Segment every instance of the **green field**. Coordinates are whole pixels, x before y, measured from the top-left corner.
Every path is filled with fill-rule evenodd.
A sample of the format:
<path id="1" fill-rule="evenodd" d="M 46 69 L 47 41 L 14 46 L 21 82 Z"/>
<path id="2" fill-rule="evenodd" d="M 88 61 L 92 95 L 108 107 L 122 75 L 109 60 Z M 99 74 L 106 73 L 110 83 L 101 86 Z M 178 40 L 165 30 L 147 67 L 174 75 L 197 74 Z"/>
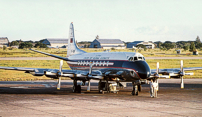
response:
<path id="1" fill-rule="evenodd" d="M 174 49 L 173 49 L 166 51 L 161 50 L 157 48 L 155 49 L 147 49 L 146 51 L 142 50 L 136 50 L 136 52 L 140 52 L 141 53 L 146 57 L 154 57 L 152 56 L 159 57 L 182 57 L 187 56 L 192 57 L 190 56 L 195 56 L 197 55 L 192 55 L 192 52 L 186 51 L 185 51 L 181 49 L 181 53 L 180 55 L 176 54 L 176 50 Z M 45 55 L 31 51 L 27 49 L 14 49 L 10 50 L 8 49 L 6 50 L 0 49 L 0 57 L 47 57 L 49 56 Z M 67 52 L 67 49 L 63 48 L 57 49 L 40 49 L 40 48 L 37 50 L 52 54 L 56 54 L 56 55 L 65 57 Z M 82 50 L 86 51 L 87 52 L 101 52 L 105 51 L 105 49 L 97 48 L 99 49 L 91 48 L 83 48 Z M 123 49 L 119 50 L 111 50 L 111 52 L 135 52 L 135 50 L 133 49 Z M 199 51 L 199 55 L 196 56 L 202 56 L 202 51 Z"/>
<path id="2" fill-rule="evenodd" d="M 0 62 L 0 66 L 19 67 L 40 68 L 49 68 L 58 69 L 59 67 L 60 60 L 1 60 Z M 46 77 L 45 76 L 39 77 L 34 76 L 30 74 L 27 74 L 21 71 L 7 70 L 0 70 L 0 81 L 18 81 L 37 80 L 41 80 L 50 79 Z M 180 60 L 178 59 L 162 59 L 160 60 L 146 60 L 149 65 L 151 69 L 156 69 L 156 62 L 160 62 L 160 68 L 180 68 Z M 202 67 L 202 60 L 200 59 L 196 60 L 198 59 L 186 60 L 188 59 L 184 60 L 184 67 Z M 193 76 L 185 76 L 185 78 L 202 78 L 202 70 L 197 70 L 199 71 L 194 71 L 195 75 Z M 70 69 L 68 65 L 64 61 L 63 69 Z"/>

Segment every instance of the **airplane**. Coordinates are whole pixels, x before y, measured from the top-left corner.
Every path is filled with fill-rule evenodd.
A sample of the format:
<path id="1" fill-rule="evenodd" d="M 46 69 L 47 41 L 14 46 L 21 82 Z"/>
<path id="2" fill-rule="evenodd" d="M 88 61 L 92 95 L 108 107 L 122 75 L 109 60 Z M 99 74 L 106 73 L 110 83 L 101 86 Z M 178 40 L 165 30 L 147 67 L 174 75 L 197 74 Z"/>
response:
<path id="1" fill-rule="evenodd" d="M 150 91 L 151 97 L 157 97 L 157 92 L 159 87 L 158 84 L 158 78 L 181 78 L 181 88 L 184 88 L 183 75 L 193 75 L 193 73 L 185 73 L 185 71 L 196 70 L 201 70 L 202 67 L 183 68 L 183 61 L 181 61 L 181 68 L 163 69 L 159 69 L 159 64 L 157 61 L 157 68 L 151 70 L 143 55 L 139 53 L 135 52 L 112 52 L 106 51 L 102 52 L 88 53 L 78 48 L 75 42 L 74 28 L 73 23 L 70 23 L 69 36 L 68 42 L 67 57 L 63 57 L 43 52 L 31 49 L 29 50 L 43 54 L 60 59 L 61 59 L 59 69 L 30 68 L 14 67 L 8 67 L 0 66 L 0 69 L 11 70 L 25 71 L 25 73 L 30 73 L 35 76 L 41 76 L 45 75 L 47 77 L 51 78 L 58 79 L 57 89 L 60 89 L 61 83 L 61 77 L 67 77 L 73 79 L 73 92 L 76 93 L 76 92 L 81 93 L 81 85 L 84 86 L 88 82 L 87 91 L 90 91 L 90 80 L 94 79 L 95 80 L 99 80 L 98 87 L 98 92 L 111 91 L 110 86 L 112 86 L 112 82 L 117 85 L 113 86 L 125 86 L 123 82 L 132 82 L 133 88 L 131 95 L 137 95 L 141 90 L 141 85 L 150 83 Z M 66 61 L 69 66 L 71 70 L 62 70 L 63 61 Z M 79 85 L 78 81 L 82 81 Z"/>

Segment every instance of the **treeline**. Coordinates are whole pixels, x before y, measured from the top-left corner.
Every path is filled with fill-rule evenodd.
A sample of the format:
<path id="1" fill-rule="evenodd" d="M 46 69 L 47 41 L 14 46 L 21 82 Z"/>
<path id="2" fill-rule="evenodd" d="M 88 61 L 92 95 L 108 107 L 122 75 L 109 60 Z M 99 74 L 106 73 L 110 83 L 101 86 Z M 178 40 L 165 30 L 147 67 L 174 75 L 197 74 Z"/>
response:
<path id="1" fill-rule="evenodd" d="M 163 43 L 161 41 L 153 42 L 155 43 L 157 48 L 159 48 L 163 50 L 167 50 L 175 48 L 184 49 L 185 51 L 187 50 L 192 51 L 196 51 L 196 49 L 202 49 L 202 44 L 199 37 L 198 35 L 195 41 L 180 41 L 176 42 L 166 41 Z"/>
<path id="2" fill-rule="evenodd" d="M 47 45 L 42 43 L 41 39 L 40 41 L 32 42 L 34 41 L 26 41 L 24 42 L 20 40 L 21 41 L 12 41 L 10 44 L 10 46 L 19 46 L 19 49 L 30 48 L 34 47 L 37 48 L 47 48 Z"/>

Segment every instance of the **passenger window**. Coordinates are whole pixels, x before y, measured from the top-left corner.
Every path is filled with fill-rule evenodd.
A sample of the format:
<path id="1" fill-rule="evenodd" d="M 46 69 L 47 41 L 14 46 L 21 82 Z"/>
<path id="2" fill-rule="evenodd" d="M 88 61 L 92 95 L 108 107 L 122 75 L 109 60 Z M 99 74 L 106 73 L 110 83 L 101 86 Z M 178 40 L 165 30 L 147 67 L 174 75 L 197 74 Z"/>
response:
<path id="1" fill-rule="evenodd" d="M 138 60 L 137 57 L 134 57 L 134 61 Z"/>

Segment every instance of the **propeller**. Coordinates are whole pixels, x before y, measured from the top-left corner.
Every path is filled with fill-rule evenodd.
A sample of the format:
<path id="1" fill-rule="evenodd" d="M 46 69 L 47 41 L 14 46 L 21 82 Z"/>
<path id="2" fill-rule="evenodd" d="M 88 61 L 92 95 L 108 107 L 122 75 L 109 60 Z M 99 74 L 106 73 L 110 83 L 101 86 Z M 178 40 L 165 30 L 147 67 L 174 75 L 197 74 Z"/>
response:
<path id="1" fill-rule="evenodd" d="M 92 76 L 92 72 L 93 62 L 90 62 L 89 65 L 90 66 L 89 71 L 88 78 L 89 76 L 89 78 L 94 76 Z M 87 91 L 90 92 L 90 81 L 89 79 L 88 84 Z"/>
<path id="2" fill-rule="evenodd" d="M 180 73 L 181 81 L 181 89 L 184 88 L 184 84 L 183 77 L 185 74 L 183 68 L 183 60 L 181 60 L 181 69 Z"/>
<path id="3" fill-rule="evenodd" d="M 59 76 L 62 76 L 62 72 L 63 60 L 61 60 L 60 63 L 59 71 L 60 75 L 57 75 L 58 79 L 57 89 L 60 90 L 61 82 L 61 77 Z"/>

